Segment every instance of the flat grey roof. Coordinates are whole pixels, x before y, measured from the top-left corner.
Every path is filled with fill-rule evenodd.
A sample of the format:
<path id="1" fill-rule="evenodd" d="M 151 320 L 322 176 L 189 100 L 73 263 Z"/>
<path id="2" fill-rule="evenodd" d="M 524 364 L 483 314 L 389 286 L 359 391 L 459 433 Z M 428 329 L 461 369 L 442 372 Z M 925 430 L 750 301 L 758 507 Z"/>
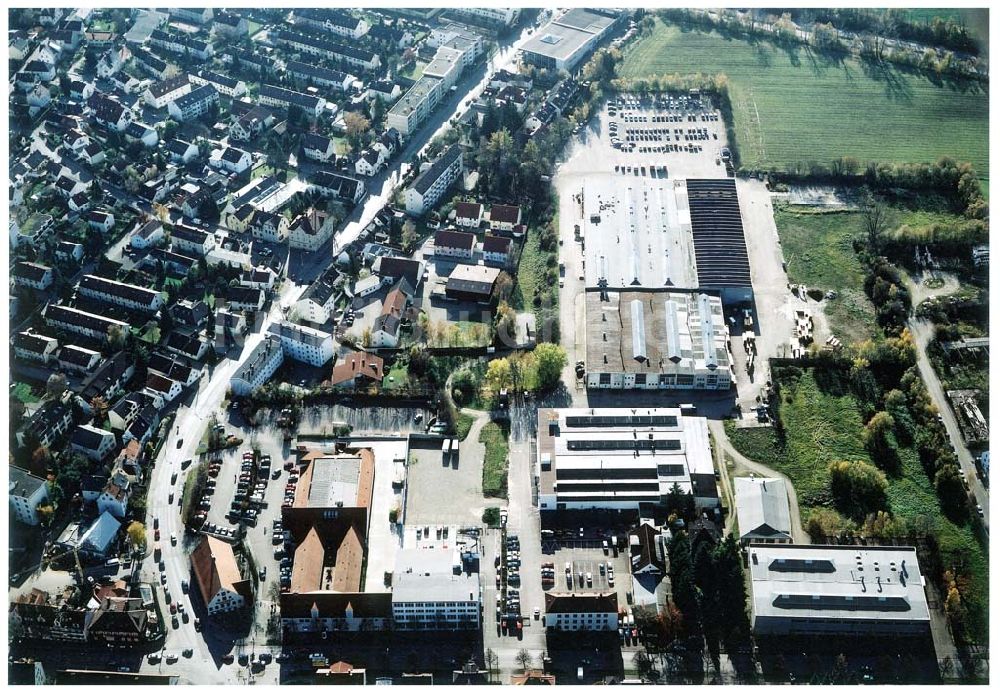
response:
<path id="1" fill-rule="evenodd" d="M 480 601 L 480 586 L 478 573 L 453 573 L 453 566 L 458 555 L 455 549 L 402 549 L 397 552 L 393 580 L 392 603 L 455 602 Z"/>
<path id="2" fill-rule="evenodd" d="M 837 621 L 878 620 L 929 621 L 929 611 L 916 551 L 913 547 L 846 546 L 811 546 L 751 544 L 749 548 L 752 604 L 755 618 L 826 620 Z"/>
<path id="3" fill-rule="evenodd" d="M 698 278 L 695 268 L 695 255 L 684 185 L 672 179 L 654 179 L 611 173 L 588 175 L 584 183 L 584 216 L 582 226 L 585 242 L 585 279 L 587 287 L 597 287 L 604 279 L 609 287 L 694 288 L 698 286 Z"/>

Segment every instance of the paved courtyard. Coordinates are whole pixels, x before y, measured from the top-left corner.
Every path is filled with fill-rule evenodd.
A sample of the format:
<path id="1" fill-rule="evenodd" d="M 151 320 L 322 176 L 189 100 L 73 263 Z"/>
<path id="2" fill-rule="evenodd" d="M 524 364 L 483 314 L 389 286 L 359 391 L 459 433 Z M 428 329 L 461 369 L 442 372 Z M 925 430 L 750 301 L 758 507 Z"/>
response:
<path id="1" fill-rule="evenodd" d="M 477 422 L 467 438 L 460 444 L 459 455 L 443 456 L 440 443 L 436 441 L 415 442 L 411 447 L 407 475 L 407 488 L 405 522 L 409 525 L 434 524 L 481 525 L 483 509 L 492 506 L 501 506 L 505 501 L 501 499 L 485 499 L 482 494 L 482 473 L 484 446 L 477 440 L 481 425 Z"/>

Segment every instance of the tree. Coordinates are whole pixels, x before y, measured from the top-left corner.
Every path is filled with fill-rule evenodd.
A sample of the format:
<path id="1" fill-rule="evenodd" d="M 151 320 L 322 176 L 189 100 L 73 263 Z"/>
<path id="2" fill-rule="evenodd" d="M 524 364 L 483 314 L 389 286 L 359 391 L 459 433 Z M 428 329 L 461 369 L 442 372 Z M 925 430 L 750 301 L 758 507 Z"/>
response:
<path id="1" fill-rule="evenodd" d="M 134 549 L 138 551 L 146 545 L 146 533 L 145 526 L 140 521 L 132 521 L 127 528 L 127 533 L 130 541 Z"/>
<path id="2" fill-rule="evenodd" d="M 103 422 L 108 413 L 109 406 L 106 400 L 98 394 L 90 400 L 90 405 L 94 413 L 94 418 L 96 423 L 100 423 Z"/>
<path id="3" fill-rule="evenodd" d="M 506 358 L 500 358 L 489 361 L 485 377 L 486 383 L 491 387 L 494 392 L 498 392 L 503 389 L 507 389 L 511 388 L 513 381 L 513 375 L 510 361 Z"/>
<path id="4" fill-rule="evenodd" d="M 560 381 L 563 370 L 567 363 L 567 357 L 565 349 L 559 345 L 545 342 L 538 345 L 534 351 L 537 368 L 537 376 L 539 388 L 543 390 L 551 389 Z"/>
<path id="5" fill-rule="evenodd" d="M 60 372 L 53 372 L 48 378 L 46 384 L 46 393 L 49 398 L 58 398 L 65 392 L 68 386 L 68 382 L 66 376 Z"/>
<path id="6" fill-rule="evenodd" d="M 888 209 L 882 200 L 874 196 L 867 188 L 863 193 L 861 208 L 863 224 L 866 236 L 868 250 L 872 256 L 880 256 L 884 238 L 888 226 Z"/>
<path id="7" fill-rule="evenodd" d="M 512 307 L 505 301 L 501 301 L 494 316 L 495 344 L 513 346 L 516 342 L 516 313 Z"/>
<path id="8" fill-rule="evenodd" d="M 831 490 L 838 508 L 846 515 L 856 518 L 862 518 L 869 513 L 885 507 L 888 484 L 885 474 L 873 466 L 863 461 L 835 461 L 830 464 Z"/>
<path id="9" fill-rule="evenodd" d="M 370 129 L 370 121 L 361 114 L 357 112 L 348 112 L 344 117 L 345 130 L 349 141 L 353 149 L 359 148 L 361 137 Z"/>
<path id="10" fill-rule="evenodd" d="M 527 671 L 530 667 L 534 658 L 527 649 L 522 648 L 517 653 L 514 660 L 521 666 L 522 670 Z"/>
<path id="11" fill-rule="evenodd" d="M 941 502 L 942 510 L 951 518 L 959 518 L 967 508 L 967 495 L 962 482 L 962 473 L 956 464 L 946 464 L 941 467 L 934 476 L 935 490 Z"/>
<path id="12" fill-rule="evenodd" d="M 649 655 L 645 649 L 640 649 L 634 653 L 632 661 L 635 666 L 640 679 L 646 681 L 650 680 L 653 669 L 653 662 Z"/>
<path id="13" fill-rule="evenodd" d="M 699 591 L 695 583 L 690 541 L 686 532 L 681 531 L 673 535 L 669 547 L 669 572 L 673 601 L 683 616 L 684 632 L 685 636 L 701 636 L 701 617 Z"/>
<path id="14" fill-rule="evenodd" d="M 401 236 L 401 244 L 404 252 L 408 253 L 412 252 L 417 241 L 416 224 L 412 219 L 407 218 L 402 227 Z"/>
<path id="15" fill-rule="evenodd" d="M 888 435 L 892 430 L 895 424 L 893 417 L 885 411 L 880 411 L 873 416 L 866 425 L 862 433 L 862 440 L 864 444 L 876 459 L 886 456 L 890 451 L 891 445 L 888 439 Z"/>

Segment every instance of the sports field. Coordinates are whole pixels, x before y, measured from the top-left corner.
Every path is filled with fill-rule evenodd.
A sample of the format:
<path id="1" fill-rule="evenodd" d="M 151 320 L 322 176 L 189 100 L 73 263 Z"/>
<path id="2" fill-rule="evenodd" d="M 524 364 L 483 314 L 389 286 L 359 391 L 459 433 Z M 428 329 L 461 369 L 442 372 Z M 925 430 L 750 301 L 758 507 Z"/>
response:
<path id="1" fill-rule="evenodd" d="M 827 163 L 844 155 L 867 161 L 923 162 L 947 156 L 972 162 L 981 178 L 988 177 L 988 94 L 977 85 L 970 85 L 964 91 L 941 80 L 940 85 L 921 75 L 904 73 L 890 66 L 872 67 L 852 59 L 838 61 L 802 46 L 785 50 L 763 41 L 755 43 L 662 23 L 658 18 L 653 34 L 628 48 L 620 75 L 631 78 L 701 72 L 709 74 L 725 73 L 729 79 L 739 151 L 744 166 L 784 168 L 801 161 Z"/>

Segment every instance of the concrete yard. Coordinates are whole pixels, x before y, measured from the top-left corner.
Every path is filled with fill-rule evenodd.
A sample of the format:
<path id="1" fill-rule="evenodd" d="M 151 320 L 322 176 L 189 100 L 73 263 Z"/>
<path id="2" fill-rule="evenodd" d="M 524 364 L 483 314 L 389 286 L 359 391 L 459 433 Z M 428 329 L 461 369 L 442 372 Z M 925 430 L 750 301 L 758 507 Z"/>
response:
<path id="1" fill-rule="evenodd" d="M 442 454 L 440 440 L 412 442 L 407 470 L 407 486 L 405 520 L 407 525 L 439 524 L 480 525 L 485 507 L 502 505 L 503 499 L 484 499 L 482 492 L 482 474 L 484 447 L 477 439 L 481 424 L 477 422 L 466 439 L 460 445 L 460 456 L 452 455 L 445 460 Z"/>

